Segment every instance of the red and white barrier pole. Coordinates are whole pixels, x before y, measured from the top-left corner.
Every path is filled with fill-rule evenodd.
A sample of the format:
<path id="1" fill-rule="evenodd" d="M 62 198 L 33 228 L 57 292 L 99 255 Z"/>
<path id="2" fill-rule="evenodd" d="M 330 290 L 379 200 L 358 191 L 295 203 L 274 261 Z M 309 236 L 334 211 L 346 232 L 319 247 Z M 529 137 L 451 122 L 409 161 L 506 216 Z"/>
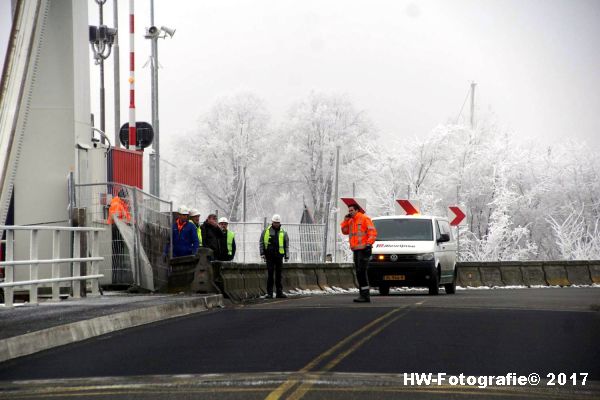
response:
<path id="1" fill-rule="evenodd" d="M 130 88 L 129 117 L 129 149 L 137 149 L 136 130 L 135 101 L 135 58 L 134 35 L 135 30 L 134 17 L 134 0 L 129 0 L 129 19 L 130 35 L 129 39 L 130 51 L 130 74 L 129 78 Z"/>

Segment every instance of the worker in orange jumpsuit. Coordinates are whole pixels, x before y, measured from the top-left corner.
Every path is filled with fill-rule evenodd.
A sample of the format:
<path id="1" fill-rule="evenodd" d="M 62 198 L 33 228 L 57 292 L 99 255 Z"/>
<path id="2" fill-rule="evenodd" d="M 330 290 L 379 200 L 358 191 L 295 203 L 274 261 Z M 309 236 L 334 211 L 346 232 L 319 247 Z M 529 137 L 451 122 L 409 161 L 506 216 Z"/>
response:
<path id="1" fill-rule="evenodd" d="M 113 197 L 110 203 L 107 221 L 107 224 L 111 225 L 112 235 L 112 284 L 131 284 L 133 279 L 131 268 L 129 265 L 126 247 L 122 236 L 117 226 L 114 222 L 115 219 L 123 220 L 128 223 L 132 222 L 126 188 L 121 188 L 117 195 Z"/>
<path id="2" fill-rule="evenodd" d="M 345 218 L 341 223 L 341 229 L 342 233 L 349 236 L 349 241 L 350 247 L 353 252 L 353 257 L 360 294 L 358 298 L 354 299 L 354 302 L 370 302 L 370 296 L 367 272 L 368 263 L 372 252 L 372 245 L 376 240 L 377 232 L 371 219 L 361 211 L 357 204 L 352 204 L 348 206 L 348 213 Z"/>

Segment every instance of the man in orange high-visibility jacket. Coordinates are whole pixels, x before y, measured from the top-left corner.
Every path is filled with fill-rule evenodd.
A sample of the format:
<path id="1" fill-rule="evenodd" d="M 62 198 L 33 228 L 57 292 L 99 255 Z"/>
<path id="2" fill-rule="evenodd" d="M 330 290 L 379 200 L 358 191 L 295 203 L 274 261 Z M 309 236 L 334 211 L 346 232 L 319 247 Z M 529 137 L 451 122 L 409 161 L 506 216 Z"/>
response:
<path id="1" fill-rule="evenodd" d="M 348 206 L 348 213 L 345 218 L 341 223 L 341 229 L 342 233 L 349 236 L 349 243 L 352 251 L 356 274 L 359 285 L 360 296 L 353 301 L 355 302 L 370 302 L 369 284 L 367 274 L 367 267 L 371 254 L 372 246 L 376 239 L 377 232 L 371 219 L 359 210 L 359 205 L 353 204 Z"/>
<path id="2" fill-rule="evenodd" d="M 111 200 L 108 213 L 107 224 L 111 225 L 112 237 L 111 245 L 112 249 L 112 284 L 130 284 L 133 278 L 128 257 L 128 251 L 120 231 L 115 223 L 115 219 L 119 219 L 127 223 L 131 223 L 131 216 L 129 207 L 129 203 L 127 199 L 127 189 L 123 188 Z"/>
<path id="3" fill-rule="evenodd" d="M 113 197 L 110 204 L 107 222 L 111 226 L 114 222 L 114 218 L 125 220 L 128 224 L 131 220 L 131 216 L 129 211 L 129 207 L 125 199 L 127 196 L 126 192 L 122 188 L 118 195 Z"/>

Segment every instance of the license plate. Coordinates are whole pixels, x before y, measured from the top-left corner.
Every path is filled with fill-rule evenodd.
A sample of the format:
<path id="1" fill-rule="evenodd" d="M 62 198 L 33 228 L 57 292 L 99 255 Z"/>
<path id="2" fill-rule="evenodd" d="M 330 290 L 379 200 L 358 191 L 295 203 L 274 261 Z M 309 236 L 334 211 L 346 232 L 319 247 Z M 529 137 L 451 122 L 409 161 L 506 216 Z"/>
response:
<path id="1" fill-rule="evenodd" d="M 386 281 L 400 281 L 405 280 L 405 275 L 386 275 L 382 278 Z"/>

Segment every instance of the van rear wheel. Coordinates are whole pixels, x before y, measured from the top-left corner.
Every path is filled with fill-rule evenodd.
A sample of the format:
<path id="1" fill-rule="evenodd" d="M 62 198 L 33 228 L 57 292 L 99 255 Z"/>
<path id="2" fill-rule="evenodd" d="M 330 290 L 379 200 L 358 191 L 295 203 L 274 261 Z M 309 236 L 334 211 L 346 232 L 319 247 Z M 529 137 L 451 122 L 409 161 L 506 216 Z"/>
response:
<path id="1" fill-rule="evenodd" d="M 382 296 L 387 296 L 389 295 L 390 287 L 387 285 L 381 284 L 379 287 L 379 294 Z"/>

